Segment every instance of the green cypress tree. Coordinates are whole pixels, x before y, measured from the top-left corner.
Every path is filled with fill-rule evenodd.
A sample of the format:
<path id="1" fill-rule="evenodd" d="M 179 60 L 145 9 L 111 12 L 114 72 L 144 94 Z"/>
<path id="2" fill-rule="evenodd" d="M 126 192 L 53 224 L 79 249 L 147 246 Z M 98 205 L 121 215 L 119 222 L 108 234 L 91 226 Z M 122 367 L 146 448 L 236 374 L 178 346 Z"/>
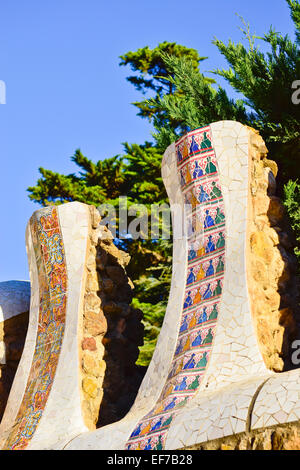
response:
<path id="1" fill-rule="evenodd" d="M 119 196 L 127 196 L 128 209 L 133 207 L 137 204 L 145 204 L 150 216 L 151 204 L 167 204 L 167 196 L 161 179 L 161 164 L 162 154 L 151 144 L 147 142 L 142 145 L 124 143 L 124 155 L 93 162 L 83 155 L 80 150 L 76 150 L 72 159 L 78 169 L 76 174 L 63 175 L 40 167 L 41 176 L 35 186 L 29 187 L 30 199 L 42 205 L 56 205 L 72 201 L 78 201 L 97 206 L 110 202 L 115 208 L 118 222 Z M 135 295 L 133 305 L 144 310 L 145 337 L 139 360 L 139 365 L 147 365 L 151 358 L 163 319 L 167 302 L 170 279 L 170 261 L 171 243 L 166 240 L 134 240 L 129 237 L 121 240 L 117 238 L 116 243 L 131 255 L 131 262 L 128 267 L 128 273 L 136 285 Z M 128 223 L 133 219 L 128 216 Z M 117 237 L 121 236 L 117 230 Z"/>
<path id="2" fill-rule="evenodd" d="M 133 103 L 139 110 L 138 115 L 142 117 L 150 119 L 155 117 L 156 122 L 161 126 L 165 124 L 170 118 L 159 106 L 159 99 L 163 96 L 170 96 L 175 95 L 177 99 L 180 99 L 181 93 L 179 89 L 177 89 L 169 78 L 172 73 L 166 66 L 161 54 L 167 54 L 179 58 L 185 58 L 189 60 L 193 69 L 197 71 L 200 63 L 207 57 L 200 57 L 197 50 L 174 43 L 164 42 L 152 49 L 147 46 L 134 51 L 130 51 L 120 57 L 120 66 L 129 66 L 135 74 L 126 78 L 136 89 L 144 94 L 154 95 L 150 103 L 147 99 Z M 176 128 L 181 125 L 176 120 L 172 120 L 172 126 Z M 212 83 L 214 80 L 206 78 L 207 82 Z"/>
<path id="3" fill-rule="evenodd" d="M 229 68 L 215 71 L 216 75 L 225 78 L 234 90 L 241 94 L 241 100 L 232 100 L 221 86 L 216 89 L 204 80 L 203 75 L 193 67 L 189 60 L 161 53 L 167 69 L 171 71 L 169 79 L 177 90 L 181 90 L 180 101 L 175 94 L 160 96 L 157 106 L 166 117 L 163 127 L 154 117 L 153 121 L 157 131 L 155 135 L 157 145 L 162 151 L 182 134 L 172 127 L 173 120 L 180 123 L 182 128 L 191 129 L 206 125 L 211 122 L 224 119 L 236 120 L 259 130 L 266 143 L 272 159 L 276 161 L 279 167 L 279 173 L 277 179 L 279 196 L 283 197 L 298 243 L 300 242 L 300 213 L 298 208 L 300 200 L 300 167 L 299 163 L 300 147 L 300 105 L 292 101 L 293 83 L 300 79 L 300 4 L 298 0 L 286 0 L 295 26 L 295 42 L 288 36 L 276 32 L 271 28 L 267 34 L 260 38 L 250 34 L 249 26 L 243 21 L 246 28 L 242 30 L 248 44 L 247 48 L 241 43 L 234 44 L 231 40 L 226 44 L 215 38 L 214 43 L 229 64 Z M 261 52 L 257 43 L 258 39 L 270 47 L 267 53 Z M 300 261 L 300 252 L 299 247 L 296 252 Z"/>
<path id="4" fill-rule="evenodd" d="M 162 153 L 167 146 L 188 130 L 206 125 L 211 122 L 224 119 L 236 120 L 259 129 L 269 148 L 272 157 L 279 164 L 281 177 L 280 186 L 282 193 L 285 182 L 285 204 L 290 215 L 297 237 L 300 242 L 300 214 L 297 208 L 300 201 L 300 185 L 295 180 L 300 172 L 297 158 L 299 154 L 299 107 L 292 104 L 292 82 L 300 78 L 299 53 L 300 27 L 300 6 L 298 0 L 287 0 L 295 26 L 296 42 L 272 30 L 261 39 L 269 45 L 268 54 L 261 53 L 248 29 L 244 33 L 248 41 L 248 47 L 230 42 L 226 45 L 216 38 L 215 44 L 226 58 L 230 66 L 229 70 L 216 70 L 214 74 L 224 77 L 234 89 L 242 94 L 241 100 L 231 99 L 223 88 L 216 85 L 199 71 L 199 64 L 204 58 L 199 56 L 197 51 L 172 43 L 163 43 L 153 50 L 147 47 L 121 55 L 121 65 L 129 65 L 136 74 L 127 78 L 140 92 L 149 94 L 150 98 L 134 103 L 141 117 L 152 119 L 156 129 L 156 146 L 147 142 L 142 145 L 124 145 L 124 155 L 104 159 L 94 163 L 77 150 L 72 158 L 79 169 L 79 174 L 63 175 L 41 168 L 41 177 L 35 186 L 29 188 L 30 198 L 43 205 L 56 204 L 76 200 L 96 205 L 110 201 L 117 209 L 119 196 L 127 195 L 129 206 L 145 202 L 149 211 L 151 203 L 162 203 L 168 201 L 160 175 Z M 133 257 L 128 272 L 135 281 L 136 291 L 133 303 L 144 310 L 145 343 L 141 350 L 139 363 L 145 365 L 149 362 L 164 315 L 171 275 L 171 241 L 149 240 L 139 241 L 127 239 L 121 242 Z"/>
<path id="5" fill-rule="evenodd" d="M 160 97 L 158 107 L 169 119 L 163 127 L 154 119 L 157 130 L 156 139 L 161 150 L 181 134 L 172 129 L 172 121 L 175 120 L 188 129 L 196 128 L 221 119 L 237 120 L 259 130 L 267 145 L 273 158 L 278 164 L 280 169 L 281 187 L 292 176 L 300 177 L 300 167 L 298 163 L 300 148 L 300 106 L 295 105 L 292 100 L 293 91 L 292 86 L 293 82 L 300 78 L 300 52 L 299 45 L 300 23 L 300 5 L 298 0 L 287 0 L 295 27 L 296 41 L 271 29 L 261 38 L 251 35 L 248 27 L 243 32 L 248 42 L 248 48 L 241 43 L 236 44 L 231 41 L 226 44 L 215 38 L 214 43 L 228 62 L 230 68 L 222 70 L 218 69 L 213 73 L 226 79 L 233 89 L 241 94 L 241 100 L 231 100 L 221 85 L 216 89 L 206 81 L 201 73 L 193 67 L 190 60 L 172 56 L 163 52 L 161 56 L 165 63 L 167 70 L 171 71 L 169 78 L 176 90 L 181 90 L 180 100 L 176 98 L 176 93 Z M 256 43 L 257 38 L 269 46 L 269 51 L 263 54 Z"/>
<path id="6" fill-rule="evenodd" d="M 72 158 L 78 169 L 76 174 L 63 175 L 43 168 L 39 169 L 41 176 L 36 185 L 28 188 L 30 199 L 42 205 L 59 204 L 75 200 L 98 206 L 104 203 L 111 203 L 118 210 L 119 196 L 128 196 L 128 209 L 136 204 L 145 204 L 150 215 L 151 204 L 162 204 L 168 202 L 161 176 L 161 151 L 151 143 L 146 142 L 142 145 L 124 143 L 124 154 L 93 162 L 77 150 Z M 132 256 L 128 271 L 136 286 L 133 305 L 144 310 L 145 336 L 138 363 L 146 366 L 150 361 L 164 316 L 171 277 L 171 242 L 167 240 L 134 240 L 127 238 L 121 241 L 115 240 Z M 143 94 L 150 93 L 157 99 L 162 96 L 175 94 L 178 99 L 180 94 L 168 79 L 169 72 L 160 56 L 160 52 L 166 52 L 177 57 L 188 57 L 191 61 L 192 67 L 196 70 L 204 58 L 199 56 L 197 51 L 174 43 L 163 42 L 153 49 L 146 47 L 122 55 L 120 65 L 129 66 L 135 74 L 127 79 Z M 155 116 L 157 121 L 163 123 L 165 119 L 164 111 L 160 112 L 154 103 L 150 108 L 144 100 L 133 104 L 139 109 L 139 115 L 150 119 Z M 178 122 L 172 122 L 172 127 L 183 130 Z M 210 78 L 207 82 L 214 82 Z"/>

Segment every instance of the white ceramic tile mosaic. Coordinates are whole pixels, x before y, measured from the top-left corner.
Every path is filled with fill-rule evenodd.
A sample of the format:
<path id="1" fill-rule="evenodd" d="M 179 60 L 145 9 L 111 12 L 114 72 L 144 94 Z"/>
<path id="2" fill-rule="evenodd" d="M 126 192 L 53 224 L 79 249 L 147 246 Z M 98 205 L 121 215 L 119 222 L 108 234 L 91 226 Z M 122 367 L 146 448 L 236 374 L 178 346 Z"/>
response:
<path id="1" fill-rule="evenodd" d="M 253 429 L 296 421 L 300 420 L 300 370 L 296 369 L 285 373 L 277 374 L 269 379 L 261 389 L 255 402 L 252 415 L 251 428 Z"/>
<path id="2" fill-rule="evenodd" d="M 36 212 L 27 229 L 27 245 L 32 291 L 29 327 L 23 354 L 14 381 L 0 429 L 1 447 L 8 448 L 44 449 L 60 447 L 71 438 L 87 430 L 81 415 L 80 393 L 79 386 L 78 327 L 79 314 L 82 304 L 82 290 L 88 235 L 89 207 L 83 204 L 75 202 L 61 206 L 57 209 L 42 209 Z M 48 272 L 53 286 L 56 282 L 57 289 L 52 293 L 52 303 L 40 302 L 39 280 L 37 261 Z M 33 224 L 40 221 L 44 228 L 39 239 L 36 243 L 37 247 L 42 246 L 43 261 L 39 261 L 38 251 L 33 245 L 32 236 Z M 38 322 L 44 322 L 49 332 L 39 347 L 37 332 L 43 328 Z M 65 319 L 62 324 L 63 336 L 58 342 L 54 326 L 59 331 L 62 314 Z M 49 382 L 40 382 L 39 374 L 44 374 L 55 367 L 51 380 L 48 372 L 45 376 Z M 64 297 L 57 292 L 66 285 Z M 40 359 L 44 369 L 37 370 L 36 363 L 38 366 Z M 60 298 L 65 298 L 66 303 L 61 303 Z M 46 344 L 50 348 L 47 356 Z"/>
<path id="3" fill-rule="evenodd" d="M 199 137 L 197 131 L 184 138 L 178 173 L 177 165 L 178 143 L 168 148 L 163 159 L 162 174 L 168 193 L 171 205 L 175 203 L 183 204 L 181 184 L 185 187 L 193 177 L 188 178 L 185 163 L 191 156 L 192 160 L 189 170 L 206 178 L 204 188 L 212 188 L 210 181 L 194 162 L 198 159 L 203 168 L 216 158 L 218 167 L 226 219 L 226 237 L 225 270 L 222 293 L 213 344 L 205 371 L 195 395 L 173 418 L 164 441 L 165 448 L 172 449 L 245 430 L 248 410 L 253 395 L 257 389 L 270 374 L 266 369 L 255 338 L 248 295 L 245 262 L 245 255 L 248 194 L 248 130 L 239 123 L 231 122 L 214 123 L 200 132 L 211 138 L 212 146 L 208 143 L 199 156 L 184 154 L 184 145 L 192 146 Z M 157 425 L 161 423 L 160 415 L 156 413 L 150 427 L 147 421 L 147 416 L 153 416 L 153 411 L 165 385 L 176 350 L 178 332 L 181 324 L 182 306 L 185 298 L 184 281 L 188 275 L 187 250 L 187 239 L 178 240 L 174 242 L 172 283 L 166 316 L 154 355 L 134 405 L 129 414 L 121 422 L 77 438 L 67 448 L 124 448 L 124 437 L 129 438 L 129 448 L 152 448 L 161 442 L 155 433 Z M 116 440 L 107 435 L 113 433 L 117 426 L 120 431 Z M 196 182 L 196 193 L 201 198 Z M 137 421 L 132 429 L 135 415 Z"/>
<path id="4" fill-rule="evenodd" d="M 64 245 L 68 278 L 68 295 L 64 336 L 52 388 L 38 425 L 28 445 L 32 449 L 60 448 L 71 449 L 176 449 L 275 424 L 295 421 L 300 419 L 300 370 L 275 375 L 267 370 L 260 353 L 253 325 L 247 283 L 246 262 L 249 176 L 249 129 L 233 121 L 222 121 L 190 133 L 168 148 L 163 158 L 162 174 L 173 212 L 173 229 L 177 235 L 173 245 L 172 281 L 166 314 L 153 357 L 130 412 L 120 421 L 92 432 L 87 432 L 82 420 L 78 384 L 78 346 L 77 327 L 83 281 L 83 270 L 88 232 L 87 206 L 77 203 L 65 204 L 58 209 L 62 237 Z M 34 353 L 39 305 L 38 273 L 30 231 L 26 230 L 32 289 L 30 325 L 25 348 L 0 429 L 1 441 L 10 433 L 22 400 Z M 175 208 L 182 208 L 186 200 L 194 206 L 184 220 L 184 228 L 189 237 L 178 236 L 180 226 L 174 226 L 176 215 Z"/>

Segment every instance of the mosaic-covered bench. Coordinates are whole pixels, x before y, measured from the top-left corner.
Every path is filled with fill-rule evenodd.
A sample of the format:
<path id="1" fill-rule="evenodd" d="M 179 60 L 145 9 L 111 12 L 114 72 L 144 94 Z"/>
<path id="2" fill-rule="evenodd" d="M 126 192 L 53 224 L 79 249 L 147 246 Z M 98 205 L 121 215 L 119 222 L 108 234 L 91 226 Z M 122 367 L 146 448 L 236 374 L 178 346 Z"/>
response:
<path id="1" fill-rule="evenodd" d="M 271 244 L 270 251 L 275 250 L 275 258 L 258 250 L 266 248 L 253 242 L 268 231 L 268 235 L 276 239 L 276 230 L 270 226 L 278 226 L 283 215 L 278 199 L 274 195 L 274 163 L 266 160 L 267 150 L 257 132 L 236 122 L 224 121 L 191 132 L 167 149 L 162 163 L 162 176 L 175 214 L 185 204 L 189 204 L 185 219 L 185 232 L 180 238 L 180 226 L 174 227 L 173 268 L 172 282 L 166 315 L 153 358 L 130 413 L 118 423 L 75 438 L 66 449 L 177 449 L 266 426 L 299 420 L 300 370 L 275 374 L 277 359 L 264 348 L 263 336 L 265 332 L 260 325 L 260 307 L 269 302 L 256 293 L 261 282 L 251 264 L 261 258 L 271 271 L 270 284 L 278 286 L 286 268 L 279 261 L 282 251 L 279 240 Z M 269 313 L 275 317 L 280 307 L 279 288 L 274 290 L 273 306 Z M 286 392 L 279 403 L 278 396 L 288 388 L 288 383 L 294 383 L 290 393 Z M 272 279 L 273 263 L 277 264 L 279 272 Z M 260 167 L 261 175 L 255 174 Z M 272 332 L 271 322 L 267 327 Z"/>
<path id="2" fill-rule="evenodd" d="M 267 151 L 262 140 L 255 131 L 236 122 L 222 121 L 189 133 L 166 149 L 162 165 L 162 175 L 168 193 L 173 214 L 173 273 L 167 311 L 154 354 L 133 406 L 123 420 L 90 432 L 82 404 L 78 347 L 81 317 L 85 259 L 90 223 L 88 205 L 73 203 L 38 211 L 31 220 L 27 233 L 32 292 L 29 330 L 25 348 L 0 429 L 2 448 L 115 449 L 150 450 L 177 449 L 275 424 L 294 422 L 300 419 L 300 370 L 275 373 L 289 366 L 290 350 L 282 350 L 272 331 L 286 334 L 289 344 L 295 333 L 293 295 L 284 299 L 285 326 L 280 330 L 283 296 L 293 275 L 293 258 L 285 251 L 281 225 L 284 216 L 279 202 L 274 193 L 276 171 L 273 163 L 266 159 Z"/>

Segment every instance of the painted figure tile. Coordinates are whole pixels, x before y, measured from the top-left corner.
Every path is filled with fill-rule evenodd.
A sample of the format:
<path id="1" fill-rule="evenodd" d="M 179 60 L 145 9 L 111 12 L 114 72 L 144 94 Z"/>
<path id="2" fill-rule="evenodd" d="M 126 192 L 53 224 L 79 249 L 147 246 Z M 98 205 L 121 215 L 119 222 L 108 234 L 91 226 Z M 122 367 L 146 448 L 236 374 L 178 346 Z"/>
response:
<path id="1" fill-rule="evenodd" d="M 67 295 L 67 273 L 64 249 L 57 208 L 53 207 L 33 215 L 30 222 L 32 238 L 37 262 L 39 280 L 40 298 L 38 328 L 32 363 L 24 396 L 9 436 L 5 444 L 4 449 L 25 449 L 28 445 L 34 434 L 41 418 L 47 402 L 56 370 L 64 333 Z"/>
<path id="2" fill-rule="evenodd" d="M 175 144 L 178 169 L 178 173 L 185 204 L 192 208 L 187 213 L 188 261 L 187 277 L 185 281 L 185 291 L 177 342 L 168 377 L 157 403 L 151 411 L 139 421 L 127 442 L 126 449 L 139 450 L 160 450 L 164 448 L 169 426 L 176 415 L 195 394 L 205 373 L 213 343 L 219 310 L 219 305 L 222 293 L 225 264 L 225 212 L 218 172 L 218 166 L 212 144 L 210 126 L 193 131 L 182 138 Z"/>

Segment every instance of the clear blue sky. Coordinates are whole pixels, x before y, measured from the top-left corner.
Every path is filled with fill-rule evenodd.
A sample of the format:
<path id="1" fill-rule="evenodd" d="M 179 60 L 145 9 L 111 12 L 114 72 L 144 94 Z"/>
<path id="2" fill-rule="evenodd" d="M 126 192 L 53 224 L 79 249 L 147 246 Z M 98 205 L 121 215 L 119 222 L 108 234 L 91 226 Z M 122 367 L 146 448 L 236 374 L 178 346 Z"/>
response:
<path id="1" fill-rule="evenodd" d="M 84 154 L 95 160 L 121 153 L 123 141 L 140 143 L 151 138 L 151 127 L 146 121 L 136 116 L 136 110 L 130 103 L 141 97 L 125 79 L 130 71 L 118 66 L 119 56 L 127 51 L 148 45 L 152 47 L 165 40 L 172 41 L 197 49 L 201 55 L 210 57 L 202 65 L 202 71 L 224 66 L 224 60 L 211 42 L 214 36 L 226 41 L 230 38 L 236 41 L 241 40 L 240 23 L 235 13 L 239 13 L 251 24 L 253 32 L 262 35 L 273 25 L 277 31 L 294 34 L 288 8 L 284 0 L 253 0 L 249 3 L 242 0 L 189 0 L 182 2 L 175 0 L 109 0 L 2 0 L 0 13 L 0 79 L 5 81 L 7 88 L 7 104 L 0 105 L 1 213 L 0 258 L 0 281 L 15 279 L 28 279 L 28 272 L 24 238 L 26 224 L 33 211 L 40 207 L 28 200 L 27 187 L 36 183 L 39 166 L 65 173 L 75 172 L 76 168 L 69 158 L 80 147 Z"/>

